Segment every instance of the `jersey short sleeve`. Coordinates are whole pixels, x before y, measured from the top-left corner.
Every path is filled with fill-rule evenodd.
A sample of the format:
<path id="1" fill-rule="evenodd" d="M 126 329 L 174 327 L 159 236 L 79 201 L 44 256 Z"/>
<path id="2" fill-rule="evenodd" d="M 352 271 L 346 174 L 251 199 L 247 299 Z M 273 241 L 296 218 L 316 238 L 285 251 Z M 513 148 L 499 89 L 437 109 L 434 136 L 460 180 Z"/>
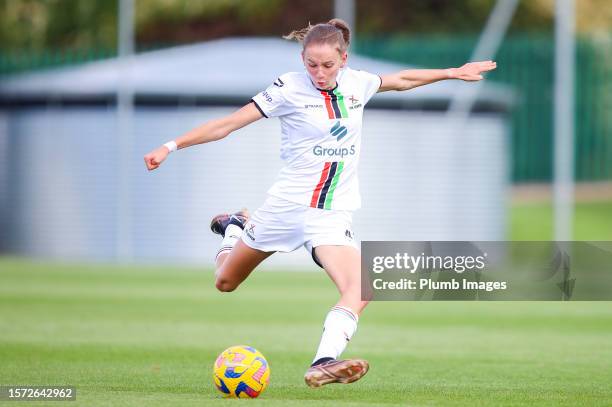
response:
<path id="1" fill-rule="evenodd" d="M 364 85 L 364 105 L 371 99 L 373 95 L 377 93 L 381 85 L 382 81 L 381 77 L 375 74 L 364 71 L 359 70 L 355 71 Z"/>
<path id="2" fill-rule="evenodd" d="M 276 81 L 265 90 L 254 96 L 252 100 L 263 115 L 268 118 L 286 115 L 292 112 L 293 108 L 286 98 L 285 82 L 279 77 Z"/>

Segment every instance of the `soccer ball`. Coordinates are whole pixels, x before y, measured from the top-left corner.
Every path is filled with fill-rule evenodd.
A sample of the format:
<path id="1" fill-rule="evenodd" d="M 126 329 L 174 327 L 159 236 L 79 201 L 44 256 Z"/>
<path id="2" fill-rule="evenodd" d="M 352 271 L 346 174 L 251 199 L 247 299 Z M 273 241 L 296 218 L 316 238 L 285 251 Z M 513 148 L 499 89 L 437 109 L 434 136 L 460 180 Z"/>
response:
<path id="1" fill-rule="evenodd" d="M 232 346 L 221 353 L 217 358 L 214 364 L 213 369 L 214 382 L 217 389 L 222 393 L 224 397 L 235 398 L 256 398 L 265 390 L 269 382 L 270 374 L 270 368 L 265 358 L 260 352 L 253 348 L 248 346 Z"/>

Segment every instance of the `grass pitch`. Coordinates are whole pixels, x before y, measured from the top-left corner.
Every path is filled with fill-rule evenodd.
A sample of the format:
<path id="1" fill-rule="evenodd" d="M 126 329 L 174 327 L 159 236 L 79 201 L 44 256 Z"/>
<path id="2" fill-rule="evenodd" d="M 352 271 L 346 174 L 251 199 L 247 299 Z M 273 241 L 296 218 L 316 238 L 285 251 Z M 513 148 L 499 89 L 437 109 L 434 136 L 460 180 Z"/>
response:
<path id="1" fill-rule="evenodd" d="M 510 213 L 510 240 L 552 240 L 554 227 L 553 220 L 554 213 L 552 204 L 548 202 L 527 202 L 525 203 L 515 203 L 512 207 Z M 574 208 L 573 231 L 573 240 L 595 241 L 599 240 L 612 241 L 612 201 L 596 201 L 592 202 L 577 202 Z"/>
<path id="2" fill-rule="evenodd" d="M 441 303 L 393 302 L 371 304 L 362 317 L 359 328 L 345 355 L 368 358 L 372 369 L 361 381 L 351 385 L 332 385 L 312 390 L 304 385 L 302 376 L 318 344 L 323 318 L 337 297 L 331 282 L 321 273 L 257 272 L 234 293 L 224 294 L 214 291 L 212 271 L 180 268 L 122 268 L 110 266 L 52 265 L 0 257 L 0 385 L 76 385 L 77 402 L 39 402 L 35 405 L 190 406 L 237 403 L 247 403 L 284 406 L 309 405 L 520 406 L 524 405 L 587 406 L 612 405 L 612 303 L 458 302 Z M 211 375 L 214 358 L 225 348 L 238 343 L 255 346 L 267 357 L 272 370 L 270 387 L 258 400 L 223 400 L 213 386 Z"/>

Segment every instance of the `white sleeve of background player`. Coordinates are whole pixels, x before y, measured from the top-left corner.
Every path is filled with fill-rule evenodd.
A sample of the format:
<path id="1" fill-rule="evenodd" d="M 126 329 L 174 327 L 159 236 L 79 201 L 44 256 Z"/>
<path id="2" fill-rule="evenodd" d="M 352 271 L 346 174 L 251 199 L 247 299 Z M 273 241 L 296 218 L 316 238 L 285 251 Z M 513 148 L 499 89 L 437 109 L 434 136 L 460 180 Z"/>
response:
<path id="1" fill-rule="evenodd" d="M 382 83 L 382 80 L 380 76 L 375 74 L 359 70 L 361 71 L 356 71 L 360 78 L 363 84 L 363 89 L 364 105 L 371 99 L 373 95 L 377 93 Z"/>
<path id="2" fill-rule="evenodd" d="M 291 113 L 292 107 L 290 103 L 286 100 L 283 89 L 285 84 L 280 77 L 276 81 L 265 90 L 254 96 L 252 99 L 259 111 L 266 117 L 273 117 L 282 116 Z"/>

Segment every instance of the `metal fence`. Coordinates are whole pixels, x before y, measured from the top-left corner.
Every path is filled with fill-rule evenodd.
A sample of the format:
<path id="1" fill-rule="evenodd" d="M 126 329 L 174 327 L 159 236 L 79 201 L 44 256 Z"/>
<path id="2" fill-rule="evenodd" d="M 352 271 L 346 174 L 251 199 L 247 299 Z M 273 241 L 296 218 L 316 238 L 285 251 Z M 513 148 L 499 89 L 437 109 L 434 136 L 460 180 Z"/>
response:
<path id="1" fill-rule="evenodd" d="M 553 116 L 554 44 L 551 36 L 515 35 L 506 39 L 497 54 L 498 69 L 488 77 L 492 80 L 510 84 L 517 93 L 518 103 L 512 115 L 512 177 L 515 182 L 550 180 L 552 175 L 553 129 Z M 612 179 L 612 44 L 612 36 L 608 34 L 600 40 L 579 38 L 577 42 L 576 93 L 576 121 L 575 176 L 580 181 Z M 357 39 L 354 51 L 364 55 L 427 67 L 443 67 L 458 66 L 468 60 L 477 40 L 474 36 L 442 36 L 438 37 L 394 36 L 390 37 L 361 37 Z M 92 50 L 79 50 L 0 52 L 0 75 L 96 60 L 116 56 L 116 50 L 99 48 Z"/>

